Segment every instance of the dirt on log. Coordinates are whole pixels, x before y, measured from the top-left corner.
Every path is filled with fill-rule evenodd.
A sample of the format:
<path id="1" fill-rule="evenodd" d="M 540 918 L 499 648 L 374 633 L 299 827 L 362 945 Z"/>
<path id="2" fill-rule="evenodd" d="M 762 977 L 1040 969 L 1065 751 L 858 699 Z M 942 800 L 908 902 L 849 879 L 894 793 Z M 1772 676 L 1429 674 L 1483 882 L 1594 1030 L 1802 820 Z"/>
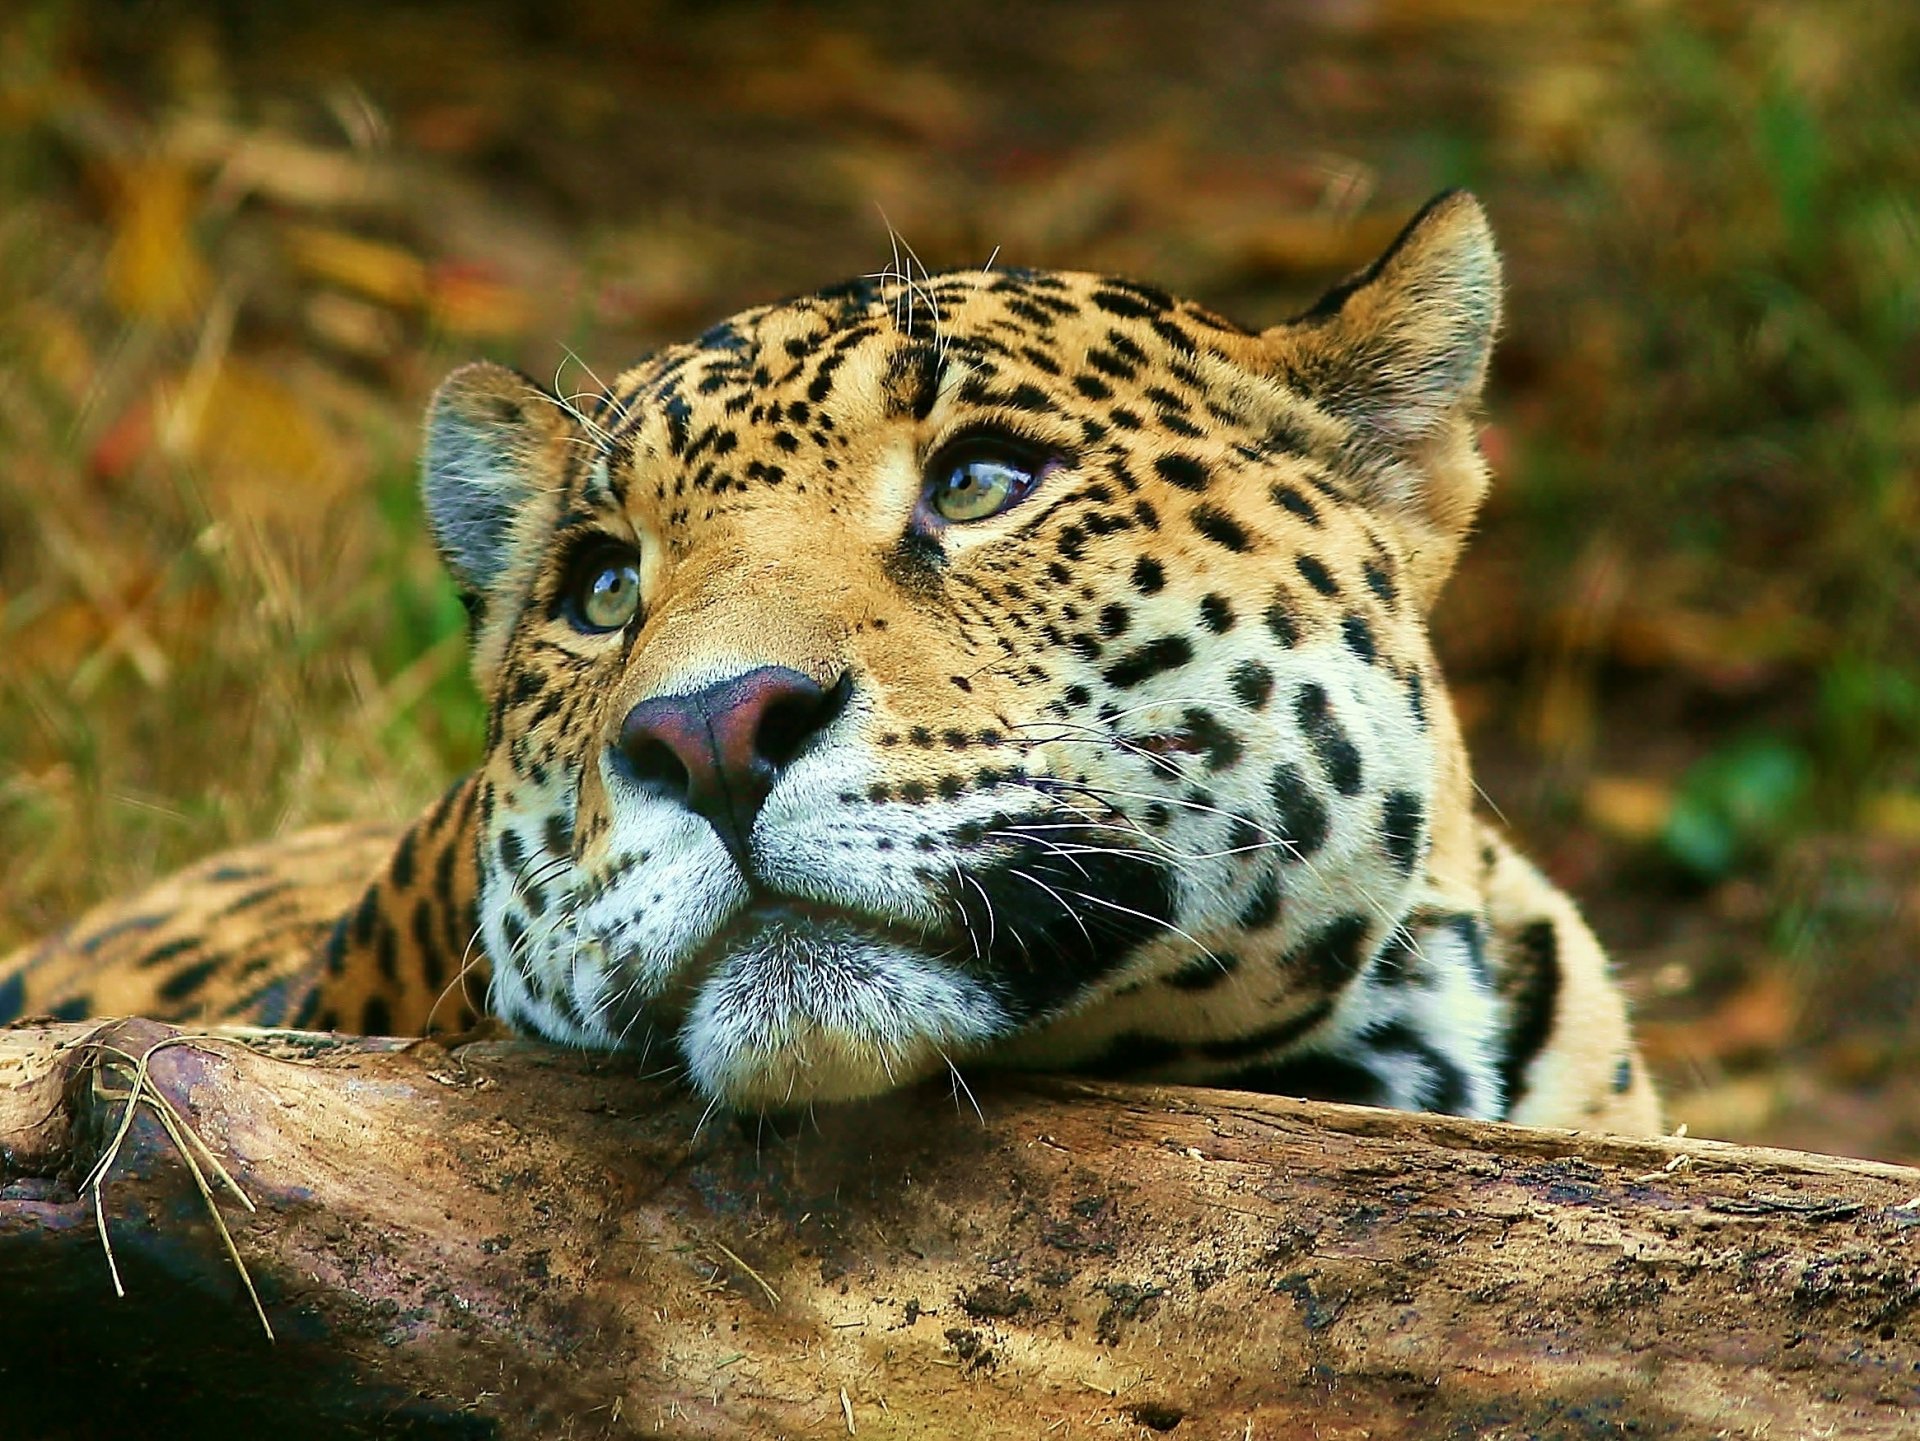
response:
<path id="1" fill-rule="evenodd" d="M 1293 1438 L 1914 1437 L 1920 1419 L 1920 1170 L 1694 1141 L 1632 1141 L 1197 1090 L 1043 1081 L 979 1088 L 979 1113 L 942 1087 L 830 1110 L 786 1128 L 716 1116 L 627 1061 L 515 1042 L 441 1046 L 289 1035 L 195 1040 L 149 1022 L 0 1031 L 0 1436 L 557 1437 L 1033 1437 L 1077 1435 Z M 158 1103 L 169 1101 L 258 1209 L 218 1202 L 277 1339 L 270 1342 Z M 120 1128 L 140 1055 L 150 1083 L 97 1197 L 80 1184 Z M 116 1297 L 101 1222 L 126 1296 Z"/>

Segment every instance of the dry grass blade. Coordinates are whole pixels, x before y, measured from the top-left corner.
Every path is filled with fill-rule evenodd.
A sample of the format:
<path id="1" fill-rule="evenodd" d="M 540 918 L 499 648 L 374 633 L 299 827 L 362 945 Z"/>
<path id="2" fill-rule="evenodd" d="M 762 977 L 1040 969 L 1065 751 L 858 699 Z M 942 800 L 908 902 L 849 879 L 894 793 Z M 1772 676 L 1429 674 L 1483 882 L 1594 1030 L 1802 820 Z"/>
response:
<path id="1" fill-rule="evenodd" d="M 92 1190 L 96 1223 L 117 1296 L 126 1295 L 113 1250 L 104 1212 L 103 1183 L 120 1153 L 140 1107 L 144 1104 L 159 1120 L 192 1176 L 226 1251 L 243 1284 L 266 1336 L 273 1341 L 274 1333 L 253 1280 L 219 1208 L 214 1186 L 209 1182 L 208 1173 L 251 1213 L 255 1206 L 217 1156 L 154 1083 L 151 1076 L 152 1057 L 173 1045 L 233 1039 L 225 1037 L 184 1034 L 167 1037 L 137 1056 L 117 1046 L 91 1039 L 84 1046 L 97 1054 L 93 1079 L 96 1095 L 124 1105 L 111 1139 L 81 1184 L 81 1194 Z M 132 1070 L 125 1090 L 107 1089 L 103 1072 L 107 1066 Z"/>
<path id="2" fill-rule="evenodd" d="M 778 1305 L 781 1300 L 780 1295 L 762 1275 L 733 1251 L 722 1243 L 714 1240 L 713 1245 L 757 1284 L 773 1304 Z"/>

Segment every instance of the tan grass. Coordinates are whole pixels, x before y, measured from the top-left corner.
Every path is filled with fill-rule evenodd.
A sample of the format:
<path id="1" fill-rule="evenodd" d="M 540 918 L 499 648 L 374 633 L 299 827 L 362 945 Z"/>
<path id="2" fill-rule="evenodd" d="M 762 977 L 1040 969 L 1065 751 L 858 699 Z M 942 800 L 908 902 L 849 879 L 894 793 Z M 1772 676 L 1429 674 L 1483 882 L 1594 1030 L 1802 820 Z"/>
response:
<path id="1" fill-rule="evenodd" d="M 213 1151 L 154 1082 L 151 1075 L 152 1058 L 161 1051 L 180 1045 L 223 1042 L 251 1049 L 243 1040 L 208 1034 L 183 1033 L 163 1038 L 138 1056 L 93 1036 L 80 1043 L 80 1048 L 94 1053 L 91 1081 L 97 1098 L 123 1105 L 113 1136 L 78 1188 L 83 1196 L 91 1192 L 97 1228 L 117 1297 L 126 1293 L 114 1255 L 104 1209 L 104 1185 L 143 1105 L 156 1116 L 194 1180 L 221 1241 L 248 1294 L 255 1313 L 269 1341 L 276 1339 L 255 1284 L 220 1210 L 210 1176 L 252 1214 L 257 1208 Z M 123 1088 L 113 1089 L 107 1084 L 109 1072 L 130 1072 Z"/>

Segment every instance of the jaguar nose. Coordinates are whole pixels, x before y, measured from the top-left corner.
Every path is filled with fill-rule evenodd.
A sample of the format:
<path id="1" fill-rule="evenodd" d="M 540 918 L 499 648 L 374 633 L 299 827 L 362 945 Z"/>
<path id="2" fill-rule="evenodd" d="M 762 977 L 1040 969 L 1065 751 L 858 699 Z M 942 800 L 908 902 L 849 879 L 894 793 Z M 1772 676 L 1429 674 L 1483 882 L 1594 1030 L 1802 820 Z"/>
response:
<path id="1" fill-rule="evenodd" d="M 744 867 L 752 827 L 776 782 L 812 738 L 823 732 L 844 709 L 853 685 L 848 673 L 826 688 L 794 668 L 766 665 L 687 694 L 649 698 L 636 704 L 624 717 L 615 746 L 615 768 L 633 782 L 678 803 L 707 820 Z"/>

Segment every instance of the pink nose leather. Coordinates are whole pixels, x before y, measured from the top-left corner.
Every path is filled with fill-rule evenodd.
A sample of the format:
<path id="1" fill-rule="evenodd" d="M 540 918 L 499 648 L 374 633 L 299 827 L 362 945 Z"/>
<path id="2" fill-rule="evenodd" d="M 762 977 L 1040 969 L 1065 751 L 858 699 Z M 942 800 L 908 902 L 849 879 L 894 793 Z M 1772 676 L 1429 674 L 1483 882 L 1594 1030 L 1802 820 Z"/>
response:
<path id="1" fill-rule="evenodd" d="M 624 718 L 616 745 L 620 769 L 632 780 L 683 805 L 706 819 L 744 865 L 753 824 L 778 778 L 806 744 L 836 718 L 851 689 L 845 676 L 830 690 L 790 667 L 764 666 L 689 694 L 650 698 L 635 705 Z"/>

